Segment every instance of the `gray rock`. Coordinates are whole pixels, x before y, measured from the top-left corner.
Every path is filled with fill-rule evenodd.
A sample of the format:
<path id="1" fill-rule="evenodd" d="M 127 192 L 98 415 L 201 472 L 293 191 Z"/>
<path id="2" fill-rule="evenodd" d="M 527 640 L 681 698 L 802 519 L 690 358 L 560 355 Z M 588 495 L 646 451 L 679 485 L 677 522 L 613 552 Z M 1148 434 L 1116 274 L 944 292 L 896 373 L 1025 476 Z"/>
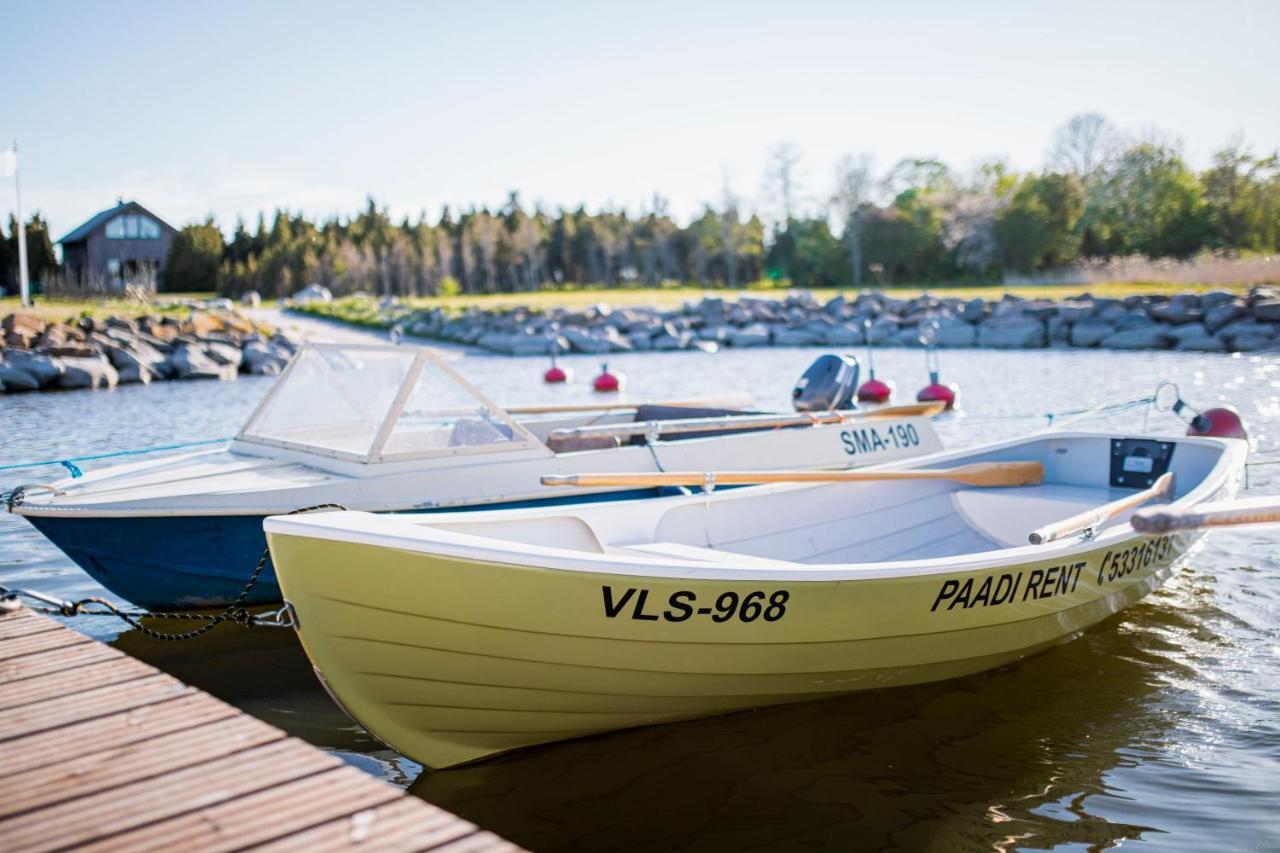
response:
<path id="1" fill-rule="evenodd" d="M 1085 302 L 1067 302 L 1058 305 L 1056 314 L 1055 316 L 1069 324 L 1073 324 L 1080 321 L 1089 316 L 1093 313 L 1094 307 L 1093 303 Z"/>
<path id="2" fill-rule="evenodd" d="M 628 335 L 628 339 L 635 351 L 648 351 L 652 349 L 652 339 L 648 331 L 633 332 Z"/>
<path id="3" fill-rule="evenodd" d="M 717 343 L 724 343 L 728 340 L 729 330 L 726 326 L 719 324 L 713 324 L 704 326 L 696 331 L 696 338 L 699 340 L 716 342 Z"/>
<path id="4" fill-rule="evenodd" d="M 1225 291 L 1219 290 L 1201 294 L 1199 298 L 1199 306 L 1202 312 L 1208 313 L 1212 309 L 1231 302 L 1236 299 L 1235 294 Z"/>
<path id="5" fill-rule="evenodd" d="M 870 328 L 865 334 L 871 344 L 876 345 L 888 343 L 899 333 L 900 325 L 896 317 L 889 315 L 882 315 L 874 320 Z"/>
<path id="6" fill-rule="evenodd" d="M 959 348 L 972 347 L 976 345 L 978 332 L 976 327 L 963 319 L 955 318 L 946 318 L 940 321 L 932 339 L 936 345 L 943 348 Z"/>
<path id="7" fill-rule="evenodd" d="M 1245 304 L 1242 300 L 1235 299 L 1219 304 L 1205 312 L 1203 321 L 1206 329 L 1211 333 L 1215 334 L 1224 326 L 1246 315 L 1247 311 Z"/>
<path id="8" fill-rule="evenodd" d="M 977 327 L 978 334 L 977 341 L 979 346 L 1001 349 L 1040 348 L 1046 346 L 1046 332 L 1044 323 L 1031 317 L 1009 316 L 1001 318 L 991 318 Z"/>
<path id="9" fill-rule="evenodd" d="M 243 359 L 242 353 L 240 348 L 231 344 L 218 342 L 205 342 L 204 347 L 205 353 L 214 361 L 219 364 L 233 366 L 238 371 Z"/>
<path id="10" fill-rule="evenodd" d="M 65 370 L 58 379 L 58 386 L 65 389 L 96 388 L 105 388 L 114 387 L 118 382 L 118 372 L 105 359 L 69 357 L 61 360 Z"/>
<path id="11" fill-rule="evenodd" d="M 1096 317 L 1090 317 L 1078 321 L 1072 325 L 1070 336 L 1070 344 L 1075 347 L 1095 347 L 1108 337 L 1115 333 L 1115 329 L 1112 324 Z"/>
<path id="12" fill-rule="evenodd" d="M 230 365 L 220 365 L 207 356 L 202 347 L 188 344 L 176 347 L 170 359 L 178 379 L 211 379 L 226 380 L 236 378 L 238 370 Z"/>
<path id="13" fill-rule="evenodd" d="M 1260 321 L 1275 323 L 1280 323 L 1280 300 L 1276 299 L 1269 299 L 1255 303 L 1250 310 L 1254 318 Z"/>
<path id="14" fill-rule="evenodd" d="M 484 333 L 476 342 L 477 345 L 488 350 L 501 353 L 510 354 L 512 350 L 513 343 L 516 336 L 509 333 L 499 332 L 495 332 Z"/>
<path id="15" fill-rule="evenodd" d="M 511 354 L 521 356 L 544 355 L 551 353 L 555 339 L 546 335 L 545 334 L 521 334 L 512 336 L 510 347 Z"/>
<path id="16" fill-rule="evenodd" d="M 770 332 L 767 326 L 760 323 L 756 323 L 740 329 L 733 330 L 729 335 L 729 344 L 736 348 L 741 348 L 761 346 L 767 346 L 770 342 Z"/>
<path id="17" fill-rule="evenodd" d="M 40 381 L 30 373 L 13 365 L 0 361 L 0 386 L 9 392 L 38 390 L 40 386 Z"/>
<path id="18" fill-rule="evenodd" d="M 1267 348 L 1280 332 L 1280 328 L 1268 323 L 1262 323 L 1250 320 L 1239 320 L 1217 330 L 1215 336 L 1224 342 L 1229 351 L 1254 351 Z"/>
<path id="19" fill-rule="evenodd" d="M 822 310 L 828 315 L 834 318 L 840 318 L 844 316 L 846 305 L 844 294 L 838 294 L 830 300 L 824 305 Z"/>
<path id="20" fill-rule="evenodd" d="M 21 370 L 35 378 L 41 386 L 47 387 L 56 384 L 65 371 L 65 367 L 60 361 L 42 353 L 36 353 L 23 350 L 9 349 L 5 351 L 6 360 L 12 366 Z"/>
<path id="21" fill-rule="evenodd" d="M 974 298 L 966 303 L 961 313 L 961 317 L 967 322 L 971 324 L 975 324 L 979 323 L 986 318 L 987 312 L 987 303 L 982 298 Z"/>
<path id="22" fill-rule="evenodd" d="M 864 343 L 861 325 L 844 324 L 829 327 L 823 331 L 822 341 L 826 346 L 841 347 L 856 346 Z"/>
<path id="23" fill-rule="evenodd" d="M 777 346 L 813 346 L 824 342 L 825 333 L 806 326 L 794 328 L 784 328 L 776 331 L 773 336 L 773 343 Z"/>
<path id="24" fill-rule="evenodd" d="M 1070 346 L 1071 323 L 1060 316 L 1054 316 L 1047 319 L 1046 326 L 1047 344 L 1051 347 L 1065 347 Z"/>
<path id="25" fill-rule="evenodd" d="M 1221 339 L 1209 334 L 1201 324 L 1189 324 L 1184 326 L 1176 327 L 1180 330 L 1187 329 L 1186 333 L 1177 336 L 1173 336 L 1176 342 L 1174 348 L 1179 351 L 1191 351 L 1222 352 L 1226 351 L 1226 345 Z"/>
<path id="26" fill-rule="evenodd" d="M 1174 339 L 1168 335 L 1166 330 L 1155 324 L 1145 327 L 1131 328 L 1126 330 L 1118 331 L 1101 341 L 1101 347 L 1112 349 L 1138 350 L 1145 349 L 1167 349 L 1173 344 Z"/>
<path id="27" fill-rule="evenodd" d="M 242 350 L 243 363 L 241 369 L 246 373 L 256 375 L 278 375 L 288 363 L 290 355 L 280 347 L 261 341 L 252 341 L 245 344 Z M 173 372 L 176 376 L 176 367 Z"/>
<path id="28" fill-rule="evenodd" d="M 119 384 L 141 383 L 148 384 L 157 378 L 155 373 L 149 366 L 139 363 L 125 365 L 117 368 Z"/>
<path id="29" fill-rule="evenodd" d="M 671 351 L 687 349 L 693 339 L 692 332 L 678 331 L 673 335 L 668 330 L 651 339 L 651 348 L 656 351 Z"/>

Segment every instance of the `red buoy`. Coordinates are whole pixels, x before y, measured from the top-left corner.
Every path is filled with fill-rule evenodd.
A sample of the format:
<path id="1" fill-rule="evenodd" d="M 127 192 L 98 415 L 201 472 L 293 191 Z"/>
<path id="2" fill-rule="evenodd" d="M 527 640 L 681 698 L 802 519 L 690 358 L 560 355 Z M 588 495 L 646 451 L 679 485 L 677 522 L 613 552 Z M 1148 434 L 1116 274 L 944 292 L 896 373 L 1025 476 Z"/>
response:
<path id="1" fill-rule="evenodd" d="M 876 378 L 873 349 L 871 338 L 872 321 L 868 317 L 864 322 L 864 336 L 867 347 L 867 361 L 869 377 L 856 391 L 856 398 L 859 402 L 876 403 L 884 403 L 888 401 L 896 389 L 894 383 L 882 381 Z"/>
<path id="2" fill-rule="evenodd" d="M 544 374 L 544 382 L 549 383 L 564 383 L 570 381 L 571 375 L 569 372 L 559 367 L 556 362 L 555 349 L 553 348 L 551 354 L 551 366 Z"/>
<path id="3" fill-rule="evenodd" d="M 871 371 L 869 379 L 857 389 L 856 395 L 858 402 L 879 403 L 888 402 L 895 389 L 894 383 L 881 381 L 875 377 L 874 371 Z"/>
<path id="4" fill-rule="evenodd" d="M 1186 434 L 1192 436 L 1228 437 L 1242 439 L 1247 439 L 1248 435 L 1242 418 L 1234 407 L 1228 405 L 1206 410 L 1193 417 Z"/>
<path id="5" fill-rule="evenodd" d="M 958 399 L 959 389 L 957 385 L 940 383 L 937 372 L 931 372 L 929 385 L 919 391 L 916 398 L 918 402 L 944 401 L 946 410 L 953 409 Z"/>
<path id="6" fill-rule="evenodd" d="M 621 389 L 622 381 L 622 376 L 609 373 L 607 363 L 601 365 L 601 373 L 594 378 L 593 383 L 593 389 L 597 392 L 616 392 Z"/>

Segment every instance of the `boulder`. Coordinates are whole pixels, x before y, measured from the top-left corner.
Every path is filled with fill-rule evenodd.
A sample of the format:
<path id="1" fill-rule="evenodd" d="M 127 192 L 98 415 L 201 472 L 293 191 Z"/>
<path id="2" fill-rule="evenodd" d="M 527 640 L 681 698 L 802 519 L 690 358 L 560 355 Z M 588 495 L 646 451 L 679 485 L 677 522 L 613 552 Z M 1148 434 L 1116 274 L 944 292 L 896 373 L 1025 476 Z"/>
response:
<path id="1" fill-rule="evenodd" d="M 1208 313 L 1211 310 L 1222 305 L 1233 302 L 1236 298 L 1235 294 L 1227 291 L 1223 291 L 1219 290 L 1201 294 L 1199 298 L 1199 306 L 1202 312 Z"/>
<path id="2" fill-rule="evenodd" d="M 1168 335 L 1166 330 L 1155 324 L 1144 327 L 1133 328 L 1118 331 L 1102 340 L 1100 346 L 1104 348 L 1132 350 L 1167 349 L 1173 344 L 1174 339 Z"/>
<path id="3" fill-rule="evenodd" d="M 1036 318 L 1013 315 L 1000 318 L 993 317 L 977 327 L 977 342 L 979 346 L 1000 349 L 1042 348 L 1046 345 L 1046 332 L 1044 323 Z"/>
<path id="4" fill-rule="evenodd" d="M 1267 299 L 1253 304 L 1250 310 L 1254 319 L 1265 322 L 1280 323 L 1280 299 Z"/>
<path id="5" fill-rule="evenodd" d="M 822 341 L 826 346 L 841 347 L 855 346 L 864 343 L 861 325 L 844 324 L 829 327 L 823 331 Z"/>
<path id="6" fill-rule="evenodd" d="M 1233 299 L 1230 301 L 1221 303 L 1205 312 L 1203 321 L 1206 329 L 1211 333 L 1217 334 L 1220 329 L 1233 321 L 1245 316 L 1247 312 L 1245 304 L 1242 300 Z"/>
<path id="7" fill-rule="evenodd" d="M 246 292 L 241 296 L 240 301 L 241 305 L 248 308 L 255 309 L 260 308 L 262 300 L 260 295 L 257 291 L 251 290 Z"/>
<path id="8" fill-rule="evenodd" d="M 62 363 L 46 354 L 17 350 L 5 350 L 6 361 L 12 366 L 21 370 L 35 378 L 41 386 L 48 386 L 56 384 L 61 376 L 66 370 Z"/>
<path id="9" fill-rule="evenodd" d="M 871 326 L 866 332 L 867 341 L 874 345 L 886 343 L 896 337 L 900 329 L 900 325 L 897 316 L 882 314 L 873 321 Z"/>
<path id="10" fill-rule="evenodd" d="M 651 339 L 650 344 L 651 348 L 656 351 L 670 351 L 687 349 L 694 337 L 692 333 L 687 331 L 672 330 L 667 323 L 668 328 L 658 335 Z"/>
<path id="11" fill-rule="evenodd" d="M 69 389 L 114 387 L 119 382 L 118 372 L 106 360 L 99 358 L 72 358 L 62 359 L 64 370 L 57 382 L 60 388 Z"/>
<path id="12" fill-rule="evenodd" d="M 127 365 L 117 368 L 119 384 L 141 383 L 148 384 L 157 378 L 157 374 L 148 366 L 140 363 Z"/>
<path id="13" fill-rule="evenodd" d="M 38 390 L 40 386 L 40 381 L 30 373 L 20 368 L 4 362 L 0 362 L 0 386 L 9 392 Z"/>
<path id="14" fill-rule="evenodd" d="M 695 336 L 699 340 L 716 342 L 717 343 L 724 343 L 728 340 L 729 332 L 729 328 L 718 323 L 705 325 L 697 331 Z"/>
<path id="15" fill-rule="evenodd" d="M 530 334 L 513 335 L 510 343 L 510 351 L 512 355 L 524 356 L 537 355 L 545 355 L 551 352 L 555 338 L 542 334 L 534 333 Z"/>
<path id="16" fill-rule="evenodd" d="M 1250 320 L 1240 320 L 1221 327 L 1215 334 L 1226 346 L 1229 351 L 1254 351 L 1267 348 L 1276 338 L 1280 328 L 1268 323 L 1261 323 Z"/>
<path id="17" fill-rule="evenodd" d="M 205 342 L 204 349 L 207 355 L 218 364 L 234 366 L 238 372 L 243 359 L 241 349 L 233 344 L 214 342 Z"/>
<path id="18" fill-rule="evenodd" d="M 773 343 L 777 346 L 813 346 L 824 342 L 824 332 L 805 325 L 800 327 L 790 327 L 777 330 L 773 336 Z"/>
<path id="19" fill-rule="evenodd" d="M 975 298 L 965 303 L 960 316 L 966 321 L 971 324 L 976 324 L 982 322 L 986 317 L 988 309 L 985 300 L 979 298 Z"/>
<path id="20" fill-rule="evenodd" d="M 1201 320 L 1203 315 L 1199 307 L 1199 298 L 1193 294 L 1177 294 L 1169 302 L 1151 306 L 1150 315 L 1155 320 L 1176 325 L 1181 325 Z"/>
<path id="21" fill-rule="evenodd" d="M 937 330 L 934 337 L 934 341 L 938 347 L 949 348 L 956 348 L 973 347 L 977 342 L 977 328 L 965 320 L 957 318 L 946 318 L 939 321 Z"/>
<path id="22" fill-rule="evenodd" d="M 515 336 L 509 333 L 493 331 L 483 334 L 476 342 L 477 346 L 496 352 L 507 354 L 511 353 Z"/>
<path id="23" fill-rule="evenodd" d="M 839 294 L 830 300 L 824 305 L 822 310 L 828 315 L 838 319 L 844 316 L 846 305 L 846 301 L 843 294 Z"/>
<path id="24" fill-rule="evenodd" d="M 1061 316 L 1051 316 L 1046 323 L 1047 346 L 1054 347 L 1066 347 L 1070 346 L 1071 323 Z"/>
<path id="25" fill-rule="evenodd" d="M 652 339 L 650 333 L 642 330 L 642 331 L 631 332 L 627 337 L 634 351 L 648 351 L 652 349 Z"/>
<path id="26" fill-rule="evenodd" d="M 170 359 L 177 379 L 214 379 L 223 380 L 234 379 L 238 371 L 234 366 L 218 364 L 206 354 L 202 347 L 188 344 L 176 347 Z"/>
<path id="27" fill-rule="evenodd" d="M 331 302 L 333 298 L 332 293 L 326 288 L 316 283 L 311 283 L 294 294 L 292 298 L 295 303 L 304 305 L 313 302 Z"/>
<path id="28" fill-rule="evenodd" d="M 1116 331 L 1112 324 L 1096 317 L 1090 317 L 1078 321 L 1072 325 L 1070 335 L 1070 344 L 1075 347 L 1095 347 Z"/>
<path id="29" fill-rule="evenodd" d="M 1171 334 L 1175 341 L 1174 350 L 1183 351 L 1226 352 L 1226 344 L 1220 339 L 1208 333 L 1201 324 L 1188 324 L 1176 328 L 1180 331 L 1186 329 L 1186 333 L 1175 336 Z"/>
<path id="30" fill-rule="evenodd" d="M 736 330 L 730 331 L 728 343 L 736 348 L 763 346 L 769 345 L 771 336 L 769 328 L 759 322 Z"/>

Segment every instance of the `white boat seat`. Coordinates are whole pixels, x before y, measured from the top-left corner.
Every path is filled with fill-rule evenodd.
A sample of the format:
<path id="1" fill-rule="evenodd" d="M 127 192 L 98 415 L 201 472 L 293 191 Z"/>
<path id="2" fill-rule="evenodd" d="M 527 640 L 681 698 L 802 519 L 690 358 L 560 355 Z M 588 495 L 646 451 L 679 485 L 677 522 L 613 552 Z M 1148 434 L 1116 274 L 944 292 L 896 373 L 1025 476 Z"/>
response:
<path id="1" fill-rule="evenodd" d="M 996 489 L 957 489 L 951 496 L 955 509 L 969 525 L 994 541 L 1010 547 L 1027 545 L 1029 532 L 1043 526 L 1069 517 L 1077 513 L 1100 506 L 1116 496 L 1110 489 L 1050 484 L 1034 486 Z"/>
<path id="2" fill-rule="evenodd" d="M 793 562 L 771 559 L 727 551 L 672 542 L 646 542 L 620 546 L 615 550 L 621 552 L 635 552 L 650 556 L 659 556 L 674 557 L 705 562 L 728 563 L 756 566 L 797 566 Z"/>

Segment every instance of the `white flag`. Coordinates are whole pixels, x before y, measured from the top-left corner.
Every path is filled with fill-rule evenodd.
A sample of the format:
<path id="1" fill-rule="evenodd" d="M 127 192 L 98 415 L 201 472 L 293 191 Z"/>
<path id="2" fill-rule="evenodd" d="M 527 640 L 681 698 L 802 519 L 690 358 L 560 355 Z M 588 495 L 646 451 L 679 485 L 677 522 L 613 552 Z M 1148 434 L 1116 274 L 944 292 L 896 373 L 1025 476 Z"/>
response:
<path id="1" fill-rule="evenodd" d="M 17 172 L 17 151 L 12 149 L 4 151 L 0 151 L 0 177 L 11 177 Z"/>

